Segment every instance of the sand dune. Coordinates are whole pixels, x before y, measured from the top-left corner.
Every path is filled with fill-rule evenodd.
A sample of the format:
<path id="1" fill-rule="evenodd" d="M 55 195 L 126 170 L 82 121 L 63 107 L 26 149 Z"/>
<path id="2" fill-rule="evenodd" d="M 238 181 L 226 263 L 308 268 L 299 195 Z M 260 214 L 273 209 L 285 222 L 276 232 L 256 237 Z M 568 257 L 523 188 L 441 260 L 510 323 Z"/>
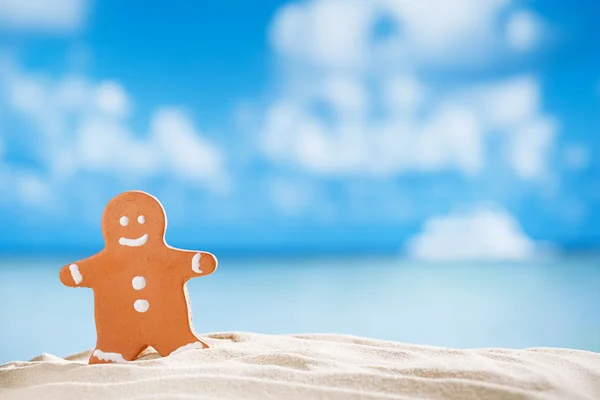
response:
<path id="1" fill-rule="evenodd" d="M 563 400 L 600 399 L 600 354 L 574 350 L 545 348 L 522 350 L 482 349 L 460 350 L 411 345 L 340 335 L 304 335 L 282 336 L 241 333 L 219 333 L 205 336 L 212 347 L 207 350 L 194 350 L 164 358 L 151 351 L 133 363 L 87 366 L 88 351 L 65 358 L 44 354 L 28 362 L 13 362 L 0 366 L 0 399 L 280 399 L 558 399 Z"/>

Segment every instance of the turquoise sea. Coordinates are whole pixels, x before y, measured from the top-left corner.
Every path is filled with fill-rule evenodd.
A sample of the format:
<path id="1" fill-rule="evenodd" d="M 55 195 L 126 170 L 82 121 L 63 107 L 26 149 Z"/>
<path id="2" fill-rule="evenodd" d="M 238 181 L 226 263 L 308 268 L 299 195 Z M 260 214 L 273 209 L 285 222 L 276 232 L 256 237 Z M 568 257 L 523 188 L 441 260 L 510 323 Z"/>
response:
<path id="1" fill-rule="evenodd" d="M 416 263 L 393 258 L 360 258 L 249 260 L 221 258 L 218 271 L 210 276 L 191 280 L 188 284 L 193 308 L 194 324 L 198 332 L 229 331 L 247 331 L 267 333 L 294 333 L 325 332 L 350 334 L 412 343 L 464 348 L 475 347 L 564 347 L 600 351 L 600 258 L 576 257 L 525 263 Z M 0 364 L 13 360 L 27 360 L 43 352 L 64 356 L 93 347 L 95 343 L 92 290 L 63 287 L 58 278 L 59 267 L 76 259 L 68 257 L 47 259 L 0 259 Z"/>

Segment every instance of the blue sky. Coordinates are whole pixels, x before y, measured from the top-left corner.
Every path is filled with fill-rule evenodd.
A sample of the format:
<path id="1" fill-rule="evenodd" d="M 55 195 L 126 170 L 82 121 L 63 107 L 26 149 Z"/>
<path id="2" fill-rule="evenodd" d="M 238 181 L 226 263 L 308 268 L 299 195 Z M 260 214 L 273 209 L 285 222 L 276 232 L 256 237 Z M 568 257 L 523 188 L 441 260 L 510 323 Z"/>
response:
<path id="1" fill-rule="evenodd" d="M 15 253 L 85 250 L 102 246 L 99 222 L 103 207 L 113 195 L 128 189 L 146 189 L 164 202 L 169 218 L 168 240 L 174 245 L 199 247 L 225 252 L 280 253 L 349 253 L 402 251 L 420 258 L 520 258 L 533 254 L 546 244 L 567 249 L 594 248 L 600 244 L 600 112 L 600 30 L 595 20 L 600 8 L 595 2 L 531 2 L 507 0 L 435 2 L 326 0 L 283 2 L 147 2 L 143 5 L 113 1 L 59 0 L 44 2 L 9 0 L 0 4 L 0 252 Z"/>

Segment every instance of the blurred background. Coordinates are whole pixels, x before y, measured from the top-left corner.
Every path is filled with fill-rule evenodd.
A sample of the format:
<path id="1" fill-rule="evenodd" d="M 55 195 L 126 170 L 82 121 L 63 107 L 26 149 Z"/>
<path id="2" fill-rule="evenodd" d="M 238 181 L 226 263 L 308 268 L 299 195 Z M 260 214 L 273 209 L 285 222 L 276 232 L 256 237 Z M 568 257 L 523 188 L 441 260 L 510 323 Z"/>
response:
<path id="1" fill-rule="evenodd" d="M 184 1 L 0 0 L 0 363 L 33 358 L 43 351 L 63 356 L 95 346 L 92 290 L 64 288 L 57 277 L 60 267 L 103 249 L 100 220 L 104 205 L 121 190 L 142 189 L 160 198 L 169 216 L 168 241 L 172 246 L 210 251 L 219 256 L 219 270 L 211 276 L 188 282 L 198 332 L 239 331 L 270 333 L 330 332 L 449 347 L 569 347 L 600 352 L 600 48 L 599 5 L 596 1 L 454 0 L 410 0 Z"/>

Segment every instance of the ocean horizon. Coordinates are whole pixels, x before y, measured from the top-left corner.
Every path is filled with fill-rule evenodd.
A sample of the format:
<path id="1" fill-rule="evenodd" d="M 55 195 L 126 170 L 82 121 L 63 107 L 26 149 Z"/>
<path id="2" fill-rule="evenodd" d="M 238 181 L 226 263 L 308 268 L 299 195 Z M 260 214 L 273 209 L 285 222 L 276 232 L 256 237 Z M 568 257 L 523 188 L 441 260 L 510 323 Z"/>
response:
<path id="1" fill-rule="evenodd" d="M 600 352 L 600 257 L 572 255 L 520 262 L 419 262 L 396 257 L 275 257 L 267 258 L 221 257 L 218 270 L 210 276 L 190 280 L 187 285 L 190 295 L 195 329 L 199 332 L 243 331 L 279 334 L 304 333 L 337 333 L 419 344 L 459 348 L 494 347 L 512 348 L 561 347 Z M 0 259 L 0 363 L 30 359 L 43 352 L 64 356 L 95 347 L 92 289 L 67 288 L 58 279 L 59 268 L 81 257 L 64 255 L 47 257 L 5 257 Z"/>

